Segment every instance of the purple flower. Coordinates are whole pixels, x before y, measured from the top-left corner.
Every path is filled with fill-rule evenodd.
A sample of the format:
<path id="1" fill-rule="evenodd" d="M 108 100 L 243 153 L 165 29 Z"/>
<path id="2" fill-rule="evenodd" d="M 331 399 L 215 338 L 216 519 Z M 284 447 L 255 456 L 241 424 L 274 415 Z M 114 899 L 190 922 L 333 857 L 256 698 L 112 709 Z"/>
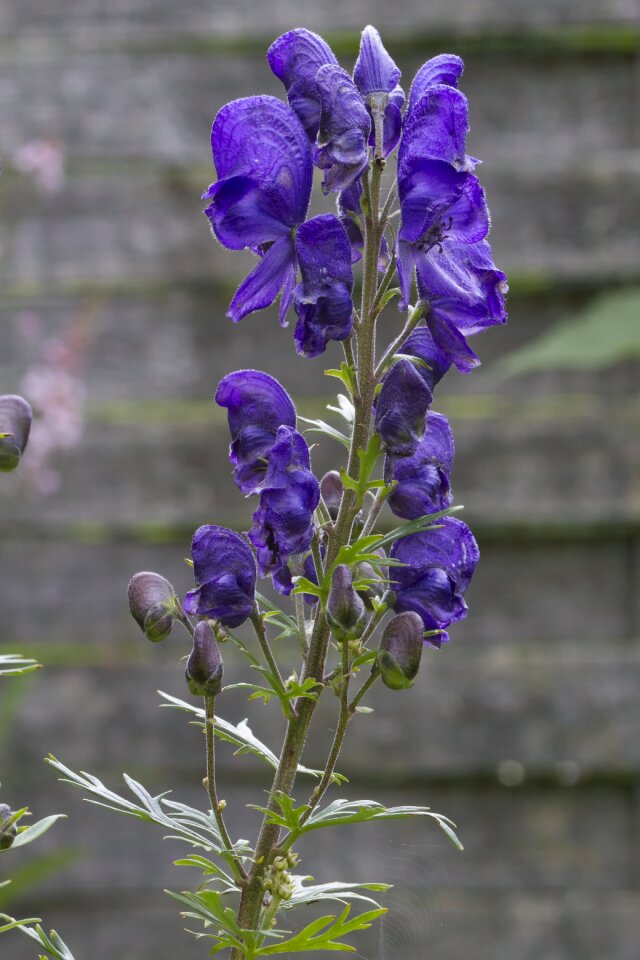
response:
<path id="1" fill-rule="evenodd" d="M 313 514 L 320 498 L 318 482 L 311 471 L 308 447 L 303 437 L 289 426 L 281 426 L 277 433 L 276 441 L 270 452 L 269 462 L 264 482 L 260 490 L 260 504 L 253 516 L 253 526 L 248 536 L 257 550 L 258 564 L 261 577 L 274 574 L 274 584 L 280 592 L 289 593 L 291 588 L 290 574 L 286 568 L 289 557 L 302 553 L 309 548 L 314 532 Z"/>
<path id="2" fill-rule="evenodd" d="M 424 433 L 427 410 L 432 400 L 431 390 L 412 362 L 407 359 L 399 359 L 385 375 L 375 408 L 375 429 L 382 440 L 388 453 L 411 457 Z"/>
<path id="3" fill-rule="evenodd" d="M 254 370 L 240 370 L 229 374 L 220 381 L 214 398 L 218 405 L 227 409 L 228 424 L 231 433 L 230 458 L 234 466 L 234 482 L 244 494 L 253 494 L 264 480 L 269 456 L 276 439 L 277 431 L 282 425 L 293 428 L 296 424 L 296 414 L 294 406 L 286 390 L 274 378 L 263 372 Z"/>
<path id="4" fill-rule="evenodd" d="M 244 538 L 234 531 L 215 525 L 202 526 L 195 532 L 192 543 L 192 556 L 197 587 L 187 594 L 184 601 L 184 608 L 187 613 L 217 619 L 226 626 L 237 627 L 249 617 L 253 609 L 255 597 L 256 567 L 253 553 Z"/>
<path id="5" fill-rule="evenodd" d="M 414 611 L 421 617 L 426 630 L 446 630 L 451 624 L 465 618 L 467 610 L 464 595 L 472 577 L 479 558 L 478 546 L 470 530 L 465 523 L 455 518 L 446 517 L 438 522 L 438 526 L 396 541 L 390 555 L 405 565 L 392 568 L 396 598 L 394 608 L 395 612 Z M 446 633 L 427 639 L 433 646 L 438 647 L 449 639 Z"/>
<path id="6" fill-rule="evenodd" d="M 351 296 L 353 280 L 349 239 L 338 217 L 332 214 L 313 217 L 299 227 L 296 237 L 296 248 L 302 279 L 294 294 L 294 307 L 299 319 L 294 334 L 299 355 L 313 357 L 323 353 L 329 340 L 344 340 L 351 334 L 353 305 Z"/>
<path id="7" fill-rule="evenodd" d="M 355 263 L 361 260 L 364 246 L 363 225 L 363 213 L 361 205 L 362 189 L 361 177 L 357 177 L 351 185 L 339 193 L 337 203 L 338 213 L 342 224 L 345 229 L 351 245 L 351 262 Z M 386 239 L 383 235 L 381 242 L 378 264 L 378 270 L 385 271 L 389 262 L 389 251 Z"/>
<path id="8" fill-rule="evenodd" d="M 425 433 L 412 456 L 406 457 L 388 455 L 385 464 L 385 482 L 396 481 L 397 485 L 388 498 L 389 507 L 396 516 L 410 520 L 446 509 L 452 502 L 450 478 L 454 453 L 454 437 L 446 417 L 436 412 L 428 412 Z"/>
<path id="9" fill-rule="evenodd" d="M 32 412 L 30 404 L 22 397 L 18 395 L 0 395 L 0 472 L 10 472 L 16 468 L 25 449 L 28 441 L 32 422 Z"/>
<path id="10" fill-rule="evenodd" d="M 329 64 L 320 68 L 316 76 L 316 82 L 320 94 L 321 108 L 320 125 L 313 158 L 315 164 L 324 171 L 323 193 L 343 190 L 350 185 L 368 164 L 368 140 L 371 128 L 371 121 L 358 90 L 347 73 L 337 65 Z"/>
<path id="11" fill-rule="evenodd" d="M 398 84 L 402 73 L 383 46 L 379 33 L 373 26 L 367 26 L 362 33 L 359 55 L 354 68 L 353 79 L 368 107 L 372 122 L 372 127 L 369 138 L 369 144 L 375 147 L 375 120 L 378 115 L 382 120 L 381 140 L 381 155 L 385 157 L 393 150 L 399 139 L 402 126 L 401 110 L 405 99 L 404 92 Z"/>
<path id="12" fill-rule="evenodd" d="M 221 109 L 214 120 L 211 137 L 214 164 L 219 178 L 202 197 L 212 201 L 205 211 L 215 235 L 222 244 L 231 249 L 249 248 L 262 259 L 239 287 L 230 305 L 228 315 L 235 323 L 248 314 L 272 304 L 282 288 L 279 319 L 283 322 L 292 297 L 295 280 L 294 229 L 305 220 L 312 184 L 312 165 L 307 137 L 295 113 L 278 99 L 266 96 L 257 96 L 233 101 Z"/>
<path id="13" fill-rule="evenodd" d="M 272 71 L 283 83 L 286 89 L 290 106 L 297 114 L 309 139 L 313 142 L 317 135 L 320 122 L 320 95 L 316 82 L 316 76 L 320 67 L 329 64 L 338 66 L 338 62 L 327 43 L 318 35 L 303 28 L 297 28 L 284 34 L 274 41 L 267 53 L 267 60 Z"/>

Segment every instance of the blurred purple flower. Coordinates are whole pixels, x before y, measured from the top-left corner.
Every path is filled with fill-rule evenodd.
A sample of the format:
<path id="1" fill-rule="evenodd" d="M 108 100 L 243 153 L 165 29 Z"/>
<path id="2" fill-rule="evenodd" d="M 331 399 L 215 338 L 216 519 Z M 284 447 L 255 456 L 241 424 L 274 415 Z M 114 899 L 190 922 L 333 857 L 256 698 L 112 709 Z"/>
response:
<path id="1" fill-rule="evenodd" d="M 394 515 L 405 519 L 412 520 L 424 515 L 441 511 L 450 506 L 452 499 L 450 479 L 455 448 L 453 434 L 445 416 L 431 411 L 427 415 L 425 433 L 412 456 L 407 457 L 388 455 L 385 462 L 385 482 L 396 481 L 397 485 L 387 500 Z"/>
<path id="2" fill-rule="evenodd" d="M 443 630 L 443 634 L 427 639 L 429 643 L 438 648 L 449 639 L 446 631 L 449 625 L 465 618 L 467 611 L 464 595 L 470 582 L 479 558 L 478 546 L 468 526 L 457 518 L 445 517 L 435 527 L 397 540 L 391 551 L 391 557 L 405 565 L 392 568 L 393 586 L 396 596 L 394 607 L 395 612 L 413 611 L 421 617 L 426 630 Z"/>
<path id="3" fill-rule="evenodd" d="M 220 526 L 204 525 L 195 532 L 192 543 L 192 555 L 196 588 L 185 595 L 184 608 L 187 613 L 217 619 L 226 626 L 238 627 L 251 615 L 255 600 L 256 564 L 252 550 L 240 534 Z"/>
<path id="4" fill-rule="evenodd" d="M 239 370 L 229 374 L 220 381 L 215 396 L 215 402 L 226 410 L 232 441 L 230 447 L 230 459 L 234 467 L 234 482 L 244 494 L 255 493 L 264 481 L 270 454 L 280 426 L 296 427 L 296 411 L 290 396 L 276 379 L 263 372 L 254 370 Z"/>

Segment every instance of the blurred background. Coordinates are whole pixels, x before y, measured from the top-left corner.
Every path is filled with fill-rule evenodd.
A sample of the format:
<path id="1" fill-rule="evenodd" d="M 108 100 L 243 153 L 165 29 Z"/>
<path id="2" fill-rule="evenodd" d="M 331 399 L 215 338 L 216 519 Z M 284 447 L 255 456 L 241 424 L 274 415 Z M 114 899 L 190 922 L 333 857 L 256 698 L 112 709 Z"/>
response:
<path id="1" fill-rule="evenodd" d="M 177 908 L 162 891 L 192 882 L 170 862 L 181 852 L 146 825 L 86 805 L 41 762 L 48 751 L 116 786 L 124 769 L 155 792 L 174 787 L 176 798 L 204 804 L 201 736 L 184 715 L 158 708 L 157 688 L 188 698 L 179 660 L 189 649 L 177 631 L 161 648 L 149 645 L 128 615 L 125 585 L 137 569 L 156 569 L 185 591 L 190 535 L 201 522 L 246 525 L 250 507 L 235 494 L 226 457 L 227 425 L 211 400 L 219 377 L 239 366 L 259 366 L 282 380 L 305 415 L 324 416 L 336 384 L 322 375 L 339 354 L 302 362 L 271 310 L 232 326 L 224 311 L 249 258 L 219 249 L 209 234 L 199 195 L 213 177 L 208 138 L 213 114 L 228 99 L 263 92 L 284 95 L 265 63 L 266 46 L 293 25 L 321 31 L 350 71 L 363 25 L 374 23 L 403 72 L 405 90 L 421 62 L 444 49 L 466 58 L 463 88 L 471 103 L 470 153 L 479 157 L 495 225 L 491 238 L 497 263 L 510 274 L 510 324 L 473 342 L 484 363 L 470 378 L 451 372 L 439 389 L 435 408 L 450 417 L 457 441 L 453 488 L 484 554 L 468 596 L 471 613 L 443 652 L 426 651 L 417 686 L 406 694 L 377 690 L 374 713 L 355 722 L 340 768 L 350 776 L 347 795 L 429 805 L 457 821 L 467 851 L 458 854 L 430 824 L 363 825 L 304 847 L 302 867 L 318 879 L 393 881 L 383 926 L 359 946 L 361 957 L 499 960 L 636 960 L 640 946 L 640 680 L 639 631 L 640 405 L 637 391 L 640 351 L 640 15 L 636 0 L 453 0 L 216 2 L 211 0 L 5 0 L 0 9 L 0 276 L 0 391 L 25 393 L 39 414 L 21 470 L 0 484 L 0 651 L 37 656 L 47 668 L 31 678 L 0 681 L 0 800 L 44 814 L 69 813 L 40 843 L 2 858 L 1 911 L 42 917 L 62 934 L 78 959 L 198 957 L 207 949 L 183 933 Z M 261 801 L 270 777 L 257 761 L 220 748 L 221 782 L 235 836 L 253 837 L 257 821 L 242 804 Z M 247 715 L 260 737 L 276 748 L 281 731 L 276 711 L 231 697 L 223 713 L 235 723 Z M 321 763 L 338 705 L 326 699 L 307 762 Z M 23 960 L 34 956 L 28 939 L 3 935 L 1 957 Z M 319 470 L 335 464 L 342 450 L 323 439 L 314 458 Z M 389 336 L 400 322 L 392 307 L 385 322 Z M 240 675 L 231 655 L 226 676 Z"/>

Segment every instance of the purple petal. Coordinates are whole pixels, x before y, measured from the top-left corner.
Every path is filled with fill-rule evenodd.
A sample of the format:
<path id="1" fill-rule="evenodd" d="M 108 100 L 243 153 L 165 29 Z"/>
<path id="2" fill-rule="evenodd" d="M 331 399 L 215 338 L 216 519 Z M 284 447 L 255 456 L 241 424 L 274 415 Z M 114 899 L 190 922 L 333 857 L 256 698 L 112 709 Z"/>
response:
<path id="1" fill-rule="evenodd" d="M 240 370 L 229 374 L 221 380 L 215 395 L 215 402 L 220 406 L 227 409 L 228 422 L 231 435 L 230 459 L 234 466 L 234 481 L 244 494 L 254 493 L 264 480 L 269 456 L 279 428 L 283 425 L 295 428 L 296 412 L 290 397 L 278 381 L 264 372 L 253 370 Z"/>
<path id="2" fill-rule="evenodd" d="M 432 306 L 426 320 L 428 326 L 434 340 L 450 362 L 462 373 L 469 373 L 480 364 L 480 360 L 469 346 L 464 336 L 459 330 L 453 321 L 446 315 L 446 307 L 441 311 L 440 306 Z"/>
<path id="3" fill-rule="evenodd" d="M 324 351 L 329 340 L 345 340 L 351 332 L 353 306 L 351 298 L 353 279 L 351 264 L 351 249 L 348 236 L 338 217 L 330 214 L 315 217 L 301 225 L 296 236 L 296 249 L 302 277 L 302 282 L 295 293 L 295 308 L 299 318 L 295 333 L 297 348 L 301 355 L 309 357 L 317 356 Z"/>
<path id="4" fill-rule="evenodd" d="M 365 98 L 371 93 L 391 93 L 398 84 L 402 73 L 384 47 L 378 31 L 370 24 L 362 32 L 359 54 L 354 68 L 353 79 L 360 92 Z"/>
<path id="5" fill-rule="evenodd" d="M 403 168 L 410 160 L 427 158 L 444 160 L 460 170 L 467 170 L 471 166 L 465 152 L 465 142 L 468 129 L 468 104 L 465 96 L 455 88 L 443 84 L 432 88 L 420 98 L 406 119 L 398 156 L 399 176 L 403 176 Z"/>
<path id="6" fill-rule="evenodd" d="M 505 295 L 507 290 L 506 275 L 494 266 L 490 244 L 485 240 L 475 244 L 460 243 L 452 238 L 447 240 L 438 248 L 433 248 L 417 258 L 418 287 L 421 299 L 430 303 L 442 315 L 447 315 L 465 335 L 474 335 L 490 326 L 506 323 Z"/>
<path id="7" fill-rule="evenodd" d="M 254 311 L 265 308 L 273 303 L 284 285 L 291 286 L 291 272 L 295 273 L 295 249 L 292 237 L 288 235 L 275 241 L 253 270 L 240 285 L 231 302 L 227 316 L 236 323 Z"/>
<path id="8" fill-rule="evenodd" d="M 316 83 L 316 75 L 320 67 L 327 64 L 338 65 L 338 62 L 327 43 L 317 34 L 302 28 L 297 28 L 281 36 L 272 44 L 267 53 L 267 60 L 272 71 L 283 83 L 286 89 L 290 105 L 300 119 L 309 140 L 314 141 L 317 135 L 320 121 L 320 96 Z"/>
<path id="9" fill-rule="evenodd" d="M 454 438 L 447 419 L 440 413 L 428 412 L 425 434 L 412 457 L 388 456 L 385 465 L 385 479 L 388 484 L 395 479 L 396 485 L 388 500 L 392 512 L 399 517 L 410 520 L 445 509 L 452 503 L 450 481 L 454 452 Z"/>
<path id="10" fill-rule="evenodd" d="M 432 400 L 431 390 L 412 362 L 405 359 L 399 359 L 385 375 L 375 408 L 375 428 L 389 453 L 405 456 L 412 455 L 424 433 L 427 410 Z"/>
<path id="11" fill-rule="evenodd" d="M 446 237 L 451 237 L 467 243 L 474 243 L 483 239 L 489 231 L 490 221 L 485 194 L 478 180 L 473 174 L 458 171 L 445 161 L 414 158 L 403 165 L 402 173 L 398 179 L 401 208 L 401 228 L 399 232 L 399 239 L 414 243 L 419 242 L 422 247 L 428 248 L 441 244 Z"/>
<path id="12" fill-rule="evenodd" d="M 369 115 L 357 89 L 348 74 L 338 66 L 326 65 L 318 71 L 316 79 L 321 99 L 321 116 L 317 144 L 314 150 L 314 163 L 325 172 L 322 188 L 324 193 L 342 190 L 349 186 L 367 165 L 368 159 L 367 143 L 371 127 Z"/>
<path id="13" fill-rule="evenodd" d="M 399 286 L 401 291 L 401 298 L 399 304 L 399 309 L 405 311 L 410 303 L 412 286 L 413 274 L 415 263 L 414 248 L 408 243 L 403 241 L 398 237 L 396 243 L 397 270 Z"/>
<path id="14" fill-rule="evenodd" d="M 262 191 L 264 198 L 262 205 L 268 212 L 279 212 L 280 222 L 290 228 L 303 221 L 306 214 L 311 190 L 312 168 L 308 141 L 301 124 L 294 112 L 280 100 L 267 96 L 256 96 L 233 101 L 222 108 L 214 120 L 211 137 L 214 162 L 220 181 L 238 177 L 250 179 Z M 228 197 L 224 213 L 229 216 Z M 219 201 L 213 195 L 213 207 Z"/>
<path id="15" fill-rule="evenodd" d="M 442 54 L 428 60 L 418 71 L 411 86 L 407 111 L 411 111 L 422 96 L 426 94 L 431 88 L 437 85 L 458 86 L 458 81 L 464 69 L 464 61 L 459 57 L 452 54 Z"/>
<path id="16" fill-rule="evenodd" d="M 451 361 L 441 348 L 437 344 L 427 326 L 418 326 L 401 347 L 401 352 L 410 356 L 415 356 L 426 364 L 426 368 L 421 365 L 416 368 L 432 391 L 451 366 Z"/>
<path id="17" fill-rule="evenodd" d="M 217 238 L 226 248 L 239 250 L 248 247 L 255 251 L 264 243 L 275 240 L 290 233 L 291 228 L 282 222 L 280 207 L 270 208 L 268 204 L 277 198 L 267 195 L 256 181 L 247 176 L 238 176 L 219 181 L 211 186 L 205 197 L 214 200 L 204 211 Z"/>

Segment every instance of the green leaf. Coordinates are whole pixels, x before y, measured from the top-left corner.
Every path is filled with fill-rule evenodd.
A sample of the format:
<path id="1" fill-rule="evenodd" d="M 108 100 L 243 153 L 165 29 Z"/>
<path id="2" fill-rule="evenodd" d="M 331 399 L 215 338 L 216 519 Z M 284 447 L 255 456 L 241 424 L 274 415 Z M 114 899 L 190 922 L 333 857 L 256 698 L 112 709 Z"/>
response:
<path id="1" fill-rule="evenodd" d="M 53 960 L 74 960 L 72 953 L 68 947 L 55 931 L 51 930 L 49 936 L 45 933 L 38 920 L 15 921 L 7 917 L 6 919 L 11 921 L 12 926 L 18 929 L 35 941 L 52 955 Z M 36 923 L 35 927 L 30 925 Z M 0 917 L 5 917 L 1 913 Z M 11 929 L 10 926 L 5 929 Z"/>
<path id="2" fill-rule="evenodd" d="M 388 533 L 380 536 L 377 544 L 377 548 L 385 548 L 391 545 L 397 540 L 417 532 L 421 532 L 436 525 L 440 519 L 451 515 L 464 509 L 462 505 L 458 505 L 430 515 L 425 515 L 394 529 Z M 389 559 L 385 559 L 384 563 L 389 564 Z"/>
<path id="3" fill-rule="evenodd" d="M 246 720 L 241 721 L 238 725 L 234 725 L 220 717 L 216 716 L 214 731 L 219 738 L 237 746 L 239 754 L 250 753 L 261 758 L 276 770 L 278 763 L 278 758 L 274 752 L 255 736 L 249 727 Z M 204 723 L 205 719 L 204 709 L 175 697 L 159 691 L 160 696 L 166 700 L 167 704 L 161 705 L 176 708 L 195 715 Z M 322 776 L 323 771 L 309 768 L 299 764 L 297 772 L 319 778 Z"/>
<path id="4" fill-rule="evenodd" d="M 353 424 L 355 417 L 355 408 L 351 400 L 343 394 L 338 394 L 338 406 L 327 405 L 327 410 L 337 413 L 340 416 L 351 426 Z"/>
<path id="5" fill-rule="evenodd" d="M 319 918 L 309 924 L 293 937 L 285 941 L 259 948 L 256 956 L 270 956 L 282 953 L 291 953 L 323 950 L 345 952 L 356 952 L 356 948 L 341 941 L 344 936 L 370 928 L 372 922 L 387 911 L 381 907 L 359 915 L 353 919 L 349 919 L 351 907 L 347 905 L 338 919 L 332 915 Z"/>
<path id="6" fill-rule="evenodd" d="M 370 490 L 384 488 L 387 484 L 382 480 L 372 480 L 372 476 L 382 452 L 382 443 L 378 434 L 373 434 L 369 440 L 366 450 L 359 448 L 357 452 L 360 463 L 359 474 L 357 479 L 349 476 L 343 468 L 340 473 L 342 481 L 344 487 L 356 491 L 358 506 L 362 505 L 366 493 Z"/>
<path id="7" fill-rule="evenodd" d="M 356 372 L 354 367 L 343 360 L 339 369 L 329 369 L 324 371 L 325 375 L 339 379 L 345 386 L 352 396 L 355 396 L 357 392 L 357 387 Z"/>
<path id="8" fill-rule="evenodd" d="M 398 806 L 388 808 L 381 804 L 374 801 L 364 800 L 353 801 L 338 799 L 325 807 L 315 809 L 302 828 L 302 833 L 325 827 L 385 819 L 397 819 L 414 816 L 424 816 L 435 820 L 446 835 L 459 850 L 464 849 L 454 831 L 455 825 L 449 818 L 431 811 L 429 807 L 417 806 Z"/>
<path id="9" fill-rule="evenodd" d="M 313 877 L 292 875 L 291 880 L 293 891 L 290 899 L 282 902 L 281 906 L 285 909 L 290 909 L 305 904 L 326 900 L 337 901 L 342 903 L 346 901 L 356 899 L 368 902 L 379 908 L 379 904 L 372 898 L 365 895 L 358 891 L 387 892 L 392 886 L 384 883 L 349 883 L 336 881 L 323 884 L 309 884 Z"/>
<path id="10" fill-rule="evenodd" d="M 549 369 L 600 369 L 619 362 L 640 357 L 640 288 L 636 287 L 597 296 L 583 311 L 558 323 L 539 337 L 510 354 L 494 367 L 503 377 Z"/>
<path id="11" fill-rule="evenodd" d="M 41 669 L 41 665 L 34 660 L 13 654 L 0 654 L 0 676 L 14 676 L 26 674 L 36 670 Z"/>
<path id="12" fill-rule="evenodd" d="M 52 825 L 58 820 L 62 818 L 66 818 L 66 815 L 51 815 L 33 824 L 18 829 L 18 834 L 13 843 L 12 848 L 14 849 L 18 847 L 27 845 L 37 839 L 49 830 Z"/>
<path id="13" fill-rule="evenodd" d="M 304 431 L 306 433 L 317 432 L 332 438 L 342 444 L 348 450 L 350 446 L 350 442 L 349 438 L 332 426 L 324 421 L 316 418 L 316 420 L 298 416 L 298 420 L 311 425 L 308 429 Z"/>

